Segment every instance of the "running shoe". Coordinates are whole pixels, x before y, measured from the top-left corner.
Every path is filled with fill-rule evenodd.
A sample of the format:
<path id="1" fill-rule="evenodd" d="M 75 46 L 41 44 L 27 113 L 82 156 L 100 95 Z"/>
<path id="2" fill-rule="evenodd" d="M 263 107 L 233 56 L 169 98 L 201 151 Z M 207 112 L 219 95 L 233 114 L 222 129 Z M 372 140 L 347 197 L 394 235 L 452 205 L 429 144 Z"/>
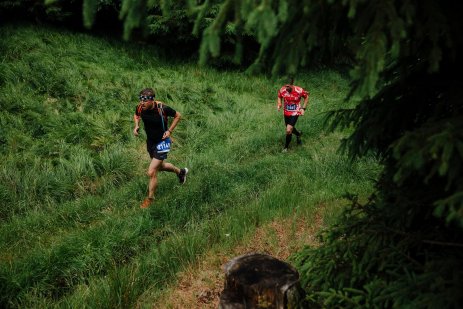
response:
<path id="1" fill-rule="evenodd" d="M 140 208 L 144 209 L 149 208 L 151 204 L 154 200 L 154 198 L 145 198 L 141 205 L 140 204 Z"/>
<path id="2" fill-rule="evenodd" d="M 186 176 L 188 172 L 188 168 L 185 167 L 185 168 L 180 169 L 180 173 L 178 175 L 179 182 L 180 184 L 184 184 L 186 181 Z"/>

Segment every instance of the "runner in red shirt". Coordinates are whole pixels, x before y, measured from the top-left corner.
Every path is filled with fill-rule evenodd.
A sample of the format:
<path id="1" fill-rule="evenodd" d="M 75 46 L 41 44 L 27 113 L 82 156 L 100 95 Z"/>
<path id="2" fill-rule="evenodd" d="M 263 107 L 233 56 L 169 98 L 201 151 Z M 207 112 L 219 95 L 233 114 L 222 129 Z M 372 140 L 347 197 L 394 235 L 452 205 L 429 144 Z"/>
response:
<path id="1" fill-rule="evenodd" d="M 294 81 L 293 78 L 289 84 L 285 85 L 278 91 L 277 108 L 279 112 L 283 104 L 284 113 L 284 117 L 286 129 L 286 137 L 285 146 L 282 152 L 287 152 L 290 143 L 292 138 L 292 134 L 295 134 L 297 138 L 297 144 L 300 145 L 302 132 L 297 130 L 295 127 L 295 125 L 298 119 L 299 115 L 304 115 L 306 109 L 308 104 L 309 93 L 301 87 L 294 85 Z M 303 108 L 301 106 L 301 99 L 304 98 Z"/>

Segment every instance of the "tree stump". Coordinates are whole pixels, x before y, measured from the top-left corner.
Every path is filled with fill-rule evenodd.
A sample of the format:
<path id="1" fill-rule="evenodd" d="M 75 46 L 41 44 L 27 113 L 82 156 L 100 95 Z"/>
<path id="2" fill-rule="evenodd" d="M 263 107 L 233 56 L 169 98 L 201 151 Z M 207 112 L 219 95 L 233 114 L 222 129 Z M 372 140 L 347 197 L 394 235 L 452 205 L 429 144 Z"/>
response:
<path id="1" fill-rule="evenodd" d="M 237 257 L 228 262 L 224 267 L 225 275 L 224 289 L 220 296 L 219 309 L 239 309 L 260 308 L 275 309 L 304 308 L 304 293 L 299 284 L 299 275 L 296 269 L 290 265 L 268 255 L 255 253 Z"/>

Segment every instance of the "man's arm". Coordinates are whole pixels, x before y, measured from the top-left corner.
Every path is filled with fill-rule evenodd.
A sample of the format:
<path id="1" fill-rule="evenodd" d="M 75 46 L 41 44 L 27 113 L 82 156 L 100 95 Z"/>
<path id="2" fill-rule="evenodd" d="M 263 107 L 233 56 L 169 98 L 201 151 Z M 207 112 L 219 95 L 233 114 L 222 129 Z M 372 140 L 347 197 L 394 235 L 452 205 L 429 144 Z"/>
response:
<path id="1" fill-rule="evenodd" d="M 279 112 L 282 106 L 282 102 L 280 97 L 278 97 L 277 100 L 277 109 Z"/>
<path id="2" fill-rule="evenodd" d="M 167 131 L 164 132 L 163 139 L 170 137 L 171 134 L 177 125 L 181 118 L 181 114 L 177 111 L 171 124 Z"/>
<path id="3" fill-rule="evenodd" d="M 304 110 L 307 108 L 309 100 L 309 96 L 308 96 L 304 98 L 304 105 L 303 106 Z"/>
<path id="4" fill-rule="evenodd" d="M 137 116 L 135 113 L 134 116 L 134 120 L 135 126 L 133 132 L 134 135 L 137 136 L 139 135 L 139 128 L 140 116 Z"/>
<path id="5" fill-rule="evenodd" d="M 308 105 L 308 102 L 309 96 L 306 96 L 304 99 L 303 107 L 302 107 L 300 111 L 300 115 L 304 115 L 306 109 Z"/>

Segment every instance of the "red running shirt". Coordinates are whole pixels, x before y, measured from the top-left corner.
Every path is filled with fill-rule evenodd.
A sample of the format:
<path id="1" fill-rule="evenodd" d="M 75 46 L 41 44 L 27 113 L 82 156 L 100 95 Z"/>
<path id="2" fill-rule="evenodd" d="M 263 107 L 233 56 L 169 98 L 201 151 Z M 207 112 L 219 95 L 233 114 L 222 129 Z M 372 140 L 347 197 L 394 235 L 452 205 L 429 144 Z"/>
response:
<path id="1" fill-rule="evenodd" d="M 290 85 L 284 85 L 278 92 L 278 98 L 283 99 L 284 116 L 296 116 L 300 114 L 300 102 L 302 98 L 307 98 L 310 94 L 305 90 L 298 86 L 292 86 L 293 89 L 291 93 L 287 93 L 286 87 Z"/>

